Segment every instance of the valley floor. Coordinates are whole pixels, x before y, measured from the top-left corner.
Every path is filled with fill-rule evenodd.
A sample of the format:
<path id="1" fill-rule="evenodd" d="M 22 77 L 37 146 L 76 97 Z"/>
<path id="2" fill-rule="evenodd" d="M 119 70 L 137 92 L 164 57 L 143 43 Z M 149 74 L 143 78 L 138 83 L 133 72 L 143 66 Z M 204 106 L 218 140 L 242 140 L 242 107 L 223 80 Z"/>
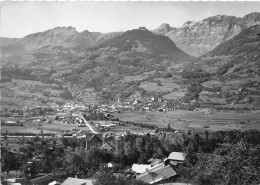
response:
<path id="1" fill-rule="evenodd" d="M 215 131 L 220 130 L 230 130 L 234 129 L 239 130 L 248 130 L 253 129 L 260 130 L 260 114 L 242 113 L 238 113 L 235 111 L 230 111 L 220 112 L 214 111 L 211 113 L 207 113 L 191 111 L 170 111 L 165 113 L 161 112 L 127 112 L 120 114 L 116 114 L 121 120 L 128 121 L 132 121 L 138 123 L 144 123 L 156 125 L 160 127 L 167 127 L 169 123 L 172 128 L 177 129 L 185 130 L 192 129 L 199 129 Z"/>

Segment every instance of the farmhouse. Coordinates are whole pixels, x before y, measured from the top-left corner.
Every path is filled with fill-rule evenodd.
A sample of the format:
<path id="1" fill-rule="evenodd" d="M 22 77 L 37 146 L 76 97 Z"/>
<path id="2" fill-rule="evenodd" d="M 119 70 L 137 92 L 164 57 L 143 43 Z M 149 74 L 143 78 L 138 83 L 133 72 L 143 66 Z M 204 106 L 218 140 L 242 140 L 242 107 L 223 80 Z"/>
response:
<path id="1" fill-rule="evenodd" d="M 93 148 L 99 148 L 102 144 L 102 139 L 96 135 L 88 134 L 86 134 L 86 149 L 89 150 Z"/>
<path id="2" fill-rule="evenodd" d="M 115 151 L 115 148 L 111 145 L 109 143 L 105 143 L 99 148 L 102 150 L 107 151 L 105 152 L 110 152 L 111 153 Z"/>
<path id="3" fill-rule="evenodd" d="M 172 168 L 172 167 L 168 165 L 169 166 L 159 166 L 155 168 L 148 170 L 145 172 L 141 174 L 136 176 L 136 179 L 140 181 L 142 181 L 146 183 L 153 184 L 157 182 L 159 182 L 170 178 L 176 175 L 176 173 Z"/>
<path id="4" fill-rule="evenodd" d="M 52 176 L 46 175 L 44 176 L 43 176 L 33 179 L 30 181 L 32 185 L 47 185 L 55 180 L 51 177 Z"/>
<path id="5" fill-rule="evenodd" d="M 184 162 L 186 155 L 185 153 L 177 152 L 171 152 L 168 157 L 165 161 L 166 161 L 166 164 L 170 164 L 175 166 L 179 164 Z"/>
<path id="6" fill-rule="evenodd" d="M 151 165 L 141 164 L 133 164 L 132 167 L 132 171 L 134 171 L 134 172 L 139 174 L 144 173 L 148 170 L 151 169 Z"/>
<path id="7" fill-rule="evenodd" d="M 69 177 L 60 185 L 93 185 L 93 180 L 87 179 L 81 179 Z"/>

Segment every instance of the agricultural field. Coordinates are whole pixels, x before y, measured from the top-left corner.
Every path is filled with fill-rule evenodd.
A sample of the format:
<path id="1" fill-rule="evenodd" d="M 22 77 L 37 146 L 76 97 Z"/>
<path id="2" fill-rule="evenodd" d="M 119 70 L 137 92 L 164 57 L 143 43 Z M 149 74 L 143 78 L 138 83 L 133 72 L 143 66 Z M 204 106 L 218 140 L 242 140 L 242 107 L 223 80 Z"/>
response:
<path id="1" fill-rule="evenodd" d="M 124 78 L 122 79 L 124 82 L 139 81 L 143 80 L 147 78 L 147 76 L 143 74 L 139 75 L 129 76 L 124 76 Z"/>
<path id="2" fill-rule="evenodd" d="M 176 99 L 184 97 L 184 96 L 186 93 L 186 91 L 182 91 L 178 90 L 179 91 L 175 91 L 165 95 L 163 95 L 163 99 L 168 100 L 176 100 Z"/>
<path id="3" fill-rule="evenodd" d="M 64 89 L 56 84 L 46 84 L 39 82 L 41 81 L 25 80 L 13 80 L 10 82 L 6 82 L 1 85 L 1 106 L 6 106 L 4 107 L 13 106 L 17 106 L 38 105 L 43 105 L 46 100 L 53 101 L 61 102 L 63 103 L 67 101 L 65 99 L 61 97 L 61 94 L 64 93 Z"/>
<path id="4" fill-rule="evenodd" d="M 255 129 L 260 130 L 260 115 L 258 114 L 243 113 L 231 112 L 232 111 L 226 112 L 217 112 L 215 111 L 209 114 L 201 113 L 203 112 L 187 111 L 170 111 L 165 113 L 159 112 L 129 112 L 118 115 L 121 120 L 127 121 L 131 121 L 139 123 L 144 123 L 156 125 L 160 127 L 167 127 L 170 122 L 171 128 L 188 130 L 189 129 L 210 130 L 214 131 L 219 130 L 233 130 L 231 129 L 244 130 Z"/>
<path id="5" fill-rule="evenodd" d="M 211 81 L 207 81 L 201 84 L 203 87 L 210 88 L 216 86 L 222 86 L 223 84 L 223 82 L 216 80 L 209 80 Z"/>
<path id="6" fill-rule="evenodd" d="M 80 131 L 90 131 L 88 127 L 78 127 L 77 125 L 73 124 L 65 124 L 56 122 L 52 123 L 48 123 L 42 122 L 38 123 L 32 122 L 27 122 L 22 124 L 24 125 L 22 126 L 1 126 L 1 132 L 2 134 L 7 132 L 10 133 L 22 133 L 27 134 L 31 133 L 36 134 L 40 134 L 42 129 L 44 134 L 50 133 L 51 134 L 56 134 L 61 133 L 66 130 L 69 130 L 76 129 Z M 112 128 L 107 132 L 114 132 L 118 134 L 122 134 L 127 131 L 129 131 L 132 133 L 138 133 L 142 132 L 147 133 L 152 131 L 151 129 L 136 127 L 138 126 L 130 126 L 126 125 L 128 126 L 117 126 L 113 128 Z M 94 121 L 94 123 L 108 124 L 112 124 L 111 123 L 110 121 Z M 97 126 L 92 126 L 94 130 L 99 131 L 100 127 L 99 129 Z"/>
<path id="7" fill-rule="evenodd" d="M 167 83 L 161 82 L 159 86 L 158 83 L 152 82 L 142 82 L 140 86 L 138 87 L 140 87 L 147 91 L 152 92 L 170 92 L 174 90 L 174 88 L 179 88 L 181 87 L 177 84 L 172 82 L 173 83 L 165 82 Z"/>
<path id="8" fill-rule="evenodd" d="M 71 130 L 76 128 L 80 130 L 89 130 L 88 127 L 77 127 L 77 125 L 72 124 L 54 123 L 48 123 L 42 122 L 38 123 L 34 122 L 25 122 L 27 123 L 23 123 L 23 127 L 15 126 L 1 126 L 1 133 L 5 133 L 7 129 L 8 133 L 29 133 L 40 134 L 42 129 L 43 131 L 43 133 L 51 133 L 55 134 L 57 133 L 61 133 L 65 130 Z"/>

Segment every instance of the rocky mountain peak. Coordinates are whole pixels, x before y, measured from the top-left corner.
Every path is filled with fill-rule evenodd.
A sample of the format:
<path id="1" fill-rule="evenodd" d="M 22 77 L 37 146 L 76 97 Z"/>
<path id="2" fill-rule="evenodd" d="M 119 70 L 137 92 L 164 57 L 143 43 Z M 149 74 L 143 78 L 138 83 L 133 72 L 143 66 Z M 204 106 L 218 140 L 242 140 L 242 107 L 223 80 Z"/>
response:
<path id="1" fill-rule="evenodd" d="M 232 38 L 237 35 L 243 30 L 251 26 L 255 25 L 260 24 L 260 12 L 253 12 L 241 18 L 233 16 L 225 15 L 217 15 L 206 18 L 201 21 L 193 22 L 195 21 L 188 21 L 184 23 L 182 27 L 174 29 L 164 34 L 167 36 L 176 43 L 177 46 L 189 54 L 196 56 L 202 55 L 208 52 L 213 49 L 218 45 Z"/>
<path id="2" fill-rule="evenodd" d="M 171 31 L 175 29 L 176 28 L 171 27 L 169 24 L 165 23 L 164 23 L 160 25 L 157 29 L 153 30 L 153 32 L 158 34 L 165 35 L 166 33 Z"/>
<path id="3" fill-rule="evenodd" d="M 249 26 L 254 26 L 252 25 L 260 24 L 260 13 L 258 12 L 254 12 L 252 13 L 251 13 L 247 15 L 246 15 L 242 18 L 242 22 L 248 25 Z"/>
<path id="4" fill-rule="evenodd" d="M 243 17 L 243 19 L 256 19 L 254 20 L 259 19 L 260 19 L 260 13 L 258 12 L 253 12 L 249 14 L 248 14 Z"/>
<path id="5" fill-rule="evenodd" d="M 197 22 L 193 21 L 188 21 L 184 23 L 183 26 L 184 27 L 189 27 L 195 24 Z"/>
<path id="6" fill-rule="evenodd" d="M 58 34 L 60 33 L 68 35 L 73 35 L 78 33 L 75 27 L 74 27 L 68 26 L 70 27 L 56 27 L 52 29 L 46 31 L 54 34 Z"/>

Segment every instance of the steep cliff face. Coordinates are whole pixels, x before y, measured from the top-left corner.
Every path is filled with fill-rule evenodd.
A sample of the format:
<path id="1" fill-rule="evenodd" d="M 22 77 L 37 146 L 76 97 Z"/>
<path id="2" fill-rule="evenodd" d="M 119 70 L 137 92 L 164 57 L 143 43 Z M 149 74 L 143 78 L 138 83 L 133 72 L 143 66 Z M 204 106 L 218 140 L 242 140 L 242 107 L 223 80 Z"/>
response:
<path id="1" fill-rule="evenodd" d="M 195 63 L 203 66 L 204 69 L 208 70 L 213 68 L 218 69 L 216 72 L 217 75 L 221 75 L 223 77 L 228 76 L 232 76 L 239 80 L 242 76 L 242 78 L 249 77 L 256 77 L 259 75 L 260 61 L 260 39 L 258 35 L 260 35 L 260 25 L 255 25 L 244 30 L 234 37 L 224 42 L 208 53 L 199 57 Z"/>
<path id="2" fill-rule="evenodd" d="M 232 38 L 237 35 L 243 30 L 251 26 L 255 25 L 260 24 L 260 13 L 255 12 L 245 16 L 241 18 L 232 16 L 221 15 L 213 16 L 197 22 L 189 21 L 183 24 L 183 27 L 177 28 L 165 33 L 160 31 L 160 33 L 168 37 L 174 41 L 179 48 L 190 54 L 194 56 L 199 56 L 204 54 L 215 48 L 218 45 Z"/>

